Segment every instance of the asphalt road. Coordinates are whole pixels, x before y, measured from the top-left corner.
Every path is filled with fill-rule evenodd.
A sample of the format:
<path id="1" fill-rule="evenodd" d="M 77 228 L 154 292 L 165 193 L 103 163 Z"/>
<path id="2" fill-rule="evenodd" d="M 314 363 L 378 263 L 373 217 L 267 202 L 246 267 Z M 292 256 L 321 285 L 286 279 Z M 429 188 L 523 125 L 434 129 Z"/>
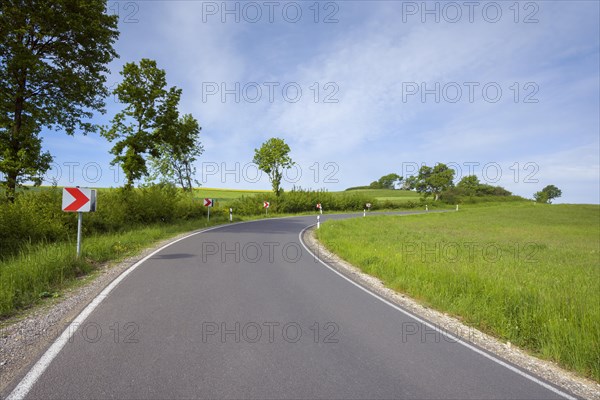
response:
<path id="1" fill-rule="evenodd" d="M 295 217 L 228 225 L 181 240 L 152 256 L 124 278 L 90 314 L 54 358 L 46 355 L 47 368 L 37 368 L 39 378 L 30 376 L 28 392 L 22 384 L 14 394 L 34 398 L 70 399 L 283 398 L 519 399 L 561 399 L 562 395 L 475 351 L 443 336 L 343 278 L 316 260 L 299 242 L 299 232 L 316 221 L 314 217 Z"/>

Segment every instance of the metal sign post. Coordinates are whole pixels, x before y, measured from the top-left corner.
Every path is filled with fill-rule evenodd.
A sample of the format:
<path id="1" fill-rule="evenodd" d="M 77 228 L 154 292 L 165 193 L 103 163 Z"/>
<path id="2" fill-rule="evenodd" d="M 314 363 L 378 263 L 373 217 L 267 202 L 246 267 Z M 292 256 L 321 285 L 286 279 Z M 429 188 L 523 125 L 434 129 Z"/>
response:
<path id="1" fill-rule="evenodd" d="M 207 220 L 209 223 L 210 219 L 210 210 L 212 206 L 213 208 L 214 203 L 214 199 L 206 198 L 204 200 L 204 206 L 208 207 L 207 208 Z"/>
<path id="2" fill-rule="evenodd" d="M 82 227 L 82 223 L 83 213 L 78 211 L 77 237 L 77 244 L 76 246 L 77 258 L 79 258 L 81 254 L 81 245 Z"/>
<path id="3" fill-rule="evenodd" d="M 77 212 L 78 216 L 77 228 L 77 232 L 76 255 L 78 259 L 81 255 L 82 229 L 83 212 L 96 212 L 96 190 L 76 187 L 74 188 L 71 187 L 63 189 L 62 206 L 62 210 L 66 212 Z"/>

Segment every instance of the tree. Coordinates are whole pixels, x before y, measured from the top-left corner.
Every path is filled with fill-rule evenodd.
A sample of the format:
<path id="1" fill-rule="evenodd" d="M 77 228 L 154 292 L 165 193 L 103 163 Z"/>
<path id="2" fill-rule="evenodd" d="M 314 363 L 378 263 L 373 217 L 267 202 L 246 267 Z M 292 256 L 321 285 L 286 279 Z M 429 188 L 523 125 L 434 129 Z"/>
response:
<path id="1" fill-rule="evenodd" d="M 133 63 L 125 64 L 121 73 L 123 80 L 113 91 L 121 103 L 126 104 L 125 109 L 114 116 L 110 129 L 104 128 L 102 133 L 110 142 L 119 139 L 110 152 L 116 157 L 112 160 L 112 165 L 120 163 L 127 179 L 125 187 L 130 189 L 135 181 L 149 174 L 145 158 L 148 154 L 156 158 L 160 157 L 160 144 L 169 143 L 170 137 L 176 137 L 177 123 L 179 116 L 177 109 L 181 94 L 181 89 L 174 87 L 166 89 L 166 75 L 165 71 L 157 67 L 156 61 L 148 59 L 142 59 L 139 64 Z"/>
<path id="2" fill-rule="evenodd" d="M 457 185 L 457 188 L 462 190 L 466 195 L 472 196 L 476 194 L 481 185 L 479 180 L 476 175 L 469 175 L 462 178 Z"/>
<path id="3" fill-rule="evenodd" d="M 408 177 L 403 181 L 402 188 L 404 190 L 415 190 L 418 181 L 418 177 L 413 175 Z"/>
<path id="4" fill-rule="evenodd" d="M 417 192 L 422 193 L 426 198 L 430 195 L 434 195 L 434 200 L 437 201 L 441 192 L 453 186 L 454 171 L 442 163 L 438 163 L 432 168 L 424 165 L 420 168 L 415 185 Z"/>
<path id="5" fill-rule="evenodd" d="M 186 114 L 174 124 L 175 129 L 171 130 L 169 135 L 165 135 L 162 143 L 158 145 L 159 157 L 150 157 L 149 161 L 152 170 L 151 179 L 153 180 L 159 178 L 164 182 L 173 183 L 178 183 L 184 190 L 191 191 L 193 176 L 195 175 L 196 169 L 193 164 L 196 160 L 204 151 L 199 139 L 200 132 L 200 128 L 197 120 L 190 114 Z"/>
<path id="6" fill-rule="evenodd" d="M 535 201 L 541 203 L 546 203 L 550 204 L 553 199 L 561 197 L 562 191 L 553 185 L 549 185 L 545 187 L 540 191 L 535 193 L 534 196 Z"/>
<path id="7" fill-rule="evenodd" d="M 282 171 L 289 168 L 295 164 L 289 156 L 290 149 L 283 139 L 277 138 L 271 138 L 262 144 L 260 148 L 255 150 L 255 155 L 253 161 L 257 165 L 259 169 L 267 173 L 271 182 L 274 193 L 279 196 L 281 192 L 280 184 L 283 175 Z"/>
<path id="8" fill-rule="evenodd" d="M 377 181 L 380 187 L 380 188 L 387 189 L 395 189 L 396 185 L 396 184 L 400 183 L 403 179 L 402 177 L 395 173 L 391 173 L 383 176 Z"/>
<path id="9" fill-rule="evenodd" d="M 51 154 L 42 151 L 42 141 L 39 135 L 43 127 L 56 130 L 63 129 L 68 135 L 73 135 L 77 129 L 86 134 L 98 128 L 89 121 L 95 111 L 104 112 L 104 98 L 109 94 L 105 86 L 107 66 L 117 55 L 112 45 L 118 37 L 117 24 L 118 17 L 106 15 L 106 0 L 75 1 L 69 0 L 1 0 L 0 5 L 0 114 L 0 170 L 6 177 L 1 183 L 6 188 L 7 197 L 13 201 L 16 187 L 32 179 L 35 185 L 41 183 L 41 176 L 50 168 Z"/>

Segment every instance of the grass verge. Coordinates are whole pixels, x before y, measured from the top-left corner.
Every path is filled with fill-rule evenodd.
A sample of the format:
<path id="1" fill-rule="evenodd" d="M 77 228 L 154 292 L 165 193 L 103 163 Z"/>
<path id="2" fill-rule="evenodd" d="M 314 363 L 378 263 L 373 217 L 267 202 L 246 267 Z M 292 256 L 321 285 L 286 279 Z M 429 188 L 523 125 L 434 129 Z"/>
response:
<path id="1" fill-rule="evenodd" d="M 379 217 L 325 222 L 316 235 L 327 248 L 368 273 L 381 279 L 388 287 L 408 295 L 430 306 L 459 317 L 466 323 L 584 375 L 600 382 L 600 207 L 583 205 L 540 205 L 521 203 L 463 209 L 457 213 L 432 214 L 428 216 Z"/>

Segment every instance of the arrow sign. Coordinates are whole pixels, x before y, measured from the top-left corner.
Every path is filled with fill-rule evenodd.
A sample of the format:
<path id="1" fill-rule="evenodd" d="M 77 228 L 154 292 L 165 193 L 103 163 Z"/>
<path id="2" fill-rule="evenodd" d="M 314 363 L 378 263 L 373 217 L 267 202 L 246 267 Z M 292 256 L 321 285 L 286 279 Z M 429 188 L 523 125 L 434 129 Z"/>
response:
<path id="1" fill-rule="evenodd" d="M 266 201 L 265 201 L 263 205 L 264 208 L 268 208 L 270 207 L 270 203 Z"/>
<path id="2" fill-rule="evenodd" d="M 95 211 L 95 190 L 91 189 L 73 188 L 63 188 L 62 206 L 62 210 L 68 212 L 86 212 Z"/>
<path id="3" fill-rule="evenodd" d="M 204 201 L 204 206 L 209 207 L 213 207 L 214 200 L 213 199 L 205 198 Z"/>

